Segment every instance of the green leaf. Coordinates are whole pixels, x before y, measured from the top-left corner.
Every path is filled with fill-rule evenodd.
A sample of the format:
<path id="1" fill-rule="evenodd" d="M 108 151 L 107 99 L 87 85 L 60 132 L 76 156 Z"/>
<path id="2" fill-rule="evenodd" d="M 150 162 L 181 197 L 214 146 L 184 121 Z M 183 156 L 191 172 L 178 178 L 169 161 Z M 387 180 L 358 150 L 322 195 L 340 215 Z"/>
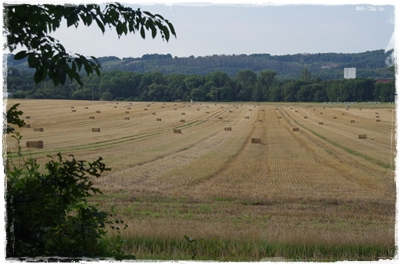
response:
<path id="1" fill-rule="evenodd" d="M 31 53 L 30 53 L 28 57 L 28 63 L 29 67 L 34 68 L 38 67 L 40 65 L 40 61 L 35 55 L 37 54 Z"/>
<path id="2" fill-rule="evenodd" d="M 142 38 L 145 39 L 145 31 L 143 25 L 140 29 L 140 33 Z"/>
<path id="3" fill-rule="evenodd" d="M 19 60 L 24 58 L 28 55 L 26 51 L 20 51 L 20 52 L 14 55 L 14 59 L 16 60 Z"/>
<path id="4" fill-rule="evenodd" d="M 103 23 L 97 18 L 95 19 L 97 24 L 103 33 L 105 32 L 105 29 Z"/>

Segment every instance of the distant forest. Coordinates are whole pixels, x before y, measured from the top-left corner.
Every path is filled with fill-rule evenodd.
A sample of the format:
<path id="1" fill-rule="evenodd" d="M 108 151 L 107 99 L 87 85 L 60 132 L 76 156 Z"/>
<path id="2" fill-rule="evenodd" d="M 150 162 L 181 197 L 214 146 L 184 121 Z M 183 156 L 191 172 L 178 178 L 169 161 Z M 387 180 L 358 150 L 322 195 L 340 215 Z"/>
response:
<path id="1" fill-rule="evenodd" d="M 276 56 L 265 54 L 241 55 L 218 55 L 199 57 L 178 58 L 171 55 L 147 54 L 139 58 L 99 57 L 98 61 L 102 64 L 103 72 L 100 78 L 96 76 L 83 77 L 84 87 L 79 86 L 76 82 L 68 82 L 62 86 L 54 86 L 49 80 L 36 85 L 33 81 L 33 73 L 27 66 L 26 60 L 15 61 L 12 55 L 7 55 L 7 90 L 14 98 L 34 98 L 102 100 L 159 101 L 191 100 L 202 101 L 259 101 L 314 102 L 337 101 L 345 102 L 356 101 L 379 101 L 383 102 L 394 101 L 395 92 L 394 79 L 394 67 L 388 67 L 391 52 L 378 50 L 352 54 L 331 53 L 315 54 L 303 54 Z M 343 79 L 343 68 L 356 67 L 357 79 Z"/>

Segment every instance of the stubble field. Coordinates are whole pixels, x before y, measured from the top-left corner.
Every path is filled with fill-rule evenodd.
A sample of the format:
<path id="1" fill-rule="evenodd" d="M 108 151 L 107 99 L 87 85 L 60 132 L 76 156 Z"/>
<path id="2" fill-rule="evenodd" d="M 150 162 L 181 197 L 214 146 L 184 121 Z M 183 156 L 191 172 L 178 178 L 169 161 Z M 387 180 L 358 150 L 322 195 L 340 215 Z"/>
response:
<path id="1" fill-rule="evenodd" d="M 46 155 L 60 152 L 65 155 L 74 154 L 77 159 L 94 160 L 101 156 L 112 170 L 94 182 L 105 193 L 92 199 L 104 209 L 115 207 L 115 211 L 129 226 L 121 235 L 125 238 L 143 238 L 184 240 L 184 235 L 203 240 L 212 238 L 220 242 L 270 242 L 292 244 L 337 246 L 352 245 L 379 246 L 393 250 L 395 243 L 396 187 L 394 171 L 396 150 L 395 135 L 395 110 L 392 104 L 354 104 L 347 110 L 340 104 L 249 103 L 119 102 L 8 99 L 7 107 L 20 102 L 19 109 L 24 112 L 22 117 L 30 127 L 19 129 L 23 136 L 23 151 L 41 161 L 47 161 Z M 151 256 L 149 247 L 126 243 L 125 250 L 141 258 L 162 256 L 161 252 Z M 25 148 L 25 141 L 43 141 L 44 149 Z M 8 138 L 4 141 L 9 151 L 16 151 L 14 139 Z M 232 255 L 238 250 L 227 247 L 225 255 Z M 313 253 L 315 260 L 324 259 L 323 254 Z M 250 259 L 255 260 L 263 257 L 258 251 Z M 359 139 L 359 134 L 366 134 L 368 139 Z M 259 138 L 260 143 L 252 143 L 252 138 Z M 170 249 L 169 257 L 174 258 L 174 250 Z M 92 132 L 92 128 L 99 128 L 101 132 Z M 174 133 L 173 129 L 181 129 L 181 133 Z M 276 250 L 274 255 L 286 255 Z M 33 129 L 43 128 L 42 132 Z M 371 254 L 371 259 L 378 258 Z"/>

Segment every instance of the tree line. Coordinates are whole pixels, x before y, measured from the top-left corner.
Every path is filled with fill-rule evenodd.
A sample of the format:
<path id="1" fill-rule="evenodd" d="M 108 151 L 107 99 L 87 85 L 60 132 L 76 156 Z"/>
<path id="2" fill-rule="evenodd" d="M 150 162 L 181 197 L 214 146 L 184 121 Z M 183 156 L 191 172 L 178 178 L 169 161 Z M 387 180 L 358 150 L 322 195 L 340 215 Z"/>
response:
<path id="1" fill-rule="evenodd" d="M 46 80 L 37 85 L 32 82 L 31 74 L 14 68 L 9 68 L 7 78 L 7 88 L 14 98 L 53 99 L 102 100 L 153 101 L 192 101 L 254 101 L 277 102 L 357 102 L 370 101 L 393 102 L 395 95 L 395 83 L 394 78 L 381 82 L 373 78 L 366 78 L 327 80 L 312 77 L 311 71 L 305 68 L 301 71 L 299 79 L 289 79 L 281 80 L 277 78 L 278 72 L 271 70 L 263 70 L 258 72 L 248 69 L 239 70 L 235 77 L 230 77 L 226 72 L 216 71 L 204 76 L 193 74 L 172 74 L 166 75 L 159 71 L 142 73 L 118 70 L 106 71 L 99 77 L 94 75 L 81 77 L 85 86 L 80 86 L 79 82 L 67 80 L 64 85 L 55 86 L 50 80 Z M 394 67 L 390 67 L 393 76 L 394 77 Z"/>
<path id="2" fill-rule="evenodd" d="M 277 78 L 281 80 L 286 79 L 297 79 L 301 78 L 302 69 L 307 68 L 313 73 L 314 78 L 319 78 L 323 80 L 339 79 L 343 77 L 343 68 L 353 67 L 357 67 L 357 77 L 364 78 L 391 78 L 392 74 L 386 67 L 392 63 L 392 56 L 393 51 L 376 50 L 359 53 L 344 54 L 342 53 L 328 53 L 281 55 L 259 54 L 220 55 L 179 57 L 174 57 L 170 54 L 145 54 L 139 58 L 132 57 L 120 58 L 113 56 L 100 57 L 96 59 L 101 63 L 103 71 L 110 71 L 117 70 L 143 73 L 152 72 L 160 72 L 165 75 L 176 74 L 193 74 L 205 76 L 214 72 L 221 71 L 227 73 L 229 77 L 235 77 L 240 70 L 247 69 L 251 70 L 257 73 L 266 69 L 272 70 L 277 72 Z M 16 60 L 10 55 L 7 61 L 9 67 L 17 68 L 20 70 L 27 70 L 27 64 L 26 60 Z"/>

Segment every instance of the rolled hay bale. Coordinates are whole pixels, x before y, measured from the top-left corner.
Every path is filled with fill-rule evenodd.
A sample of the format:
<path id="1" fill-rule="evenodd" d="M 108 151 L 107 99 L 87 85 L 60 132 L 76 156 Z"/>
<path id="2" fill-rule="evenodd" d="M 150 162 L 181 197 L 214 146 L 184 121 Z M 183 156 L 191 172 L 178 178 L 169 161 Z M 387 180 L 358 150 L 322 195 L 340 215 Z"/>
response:
<path id="1" fill-rule="evenodd" d="M 156 121 L 162 121 L 162 119 L 161 118 L 157 118 Z"/>
<path id="2" fill-rule="evenodd" d="M 31 128 L 30 124 L 26 124 L 22 127 L 25 128 Z"/>
<path id="3" fill-rule="evenodd" d="M 95 117 L 93 116 L 89 116 L 89 119 L 95 119 Z"/>
<path id="4" fill-rule="evenodd" d="M 323 125 L 324 123 L 323 122 L 319 122 L 319 125 Z"/>
<path id="5" fill-rule="evenodd" d="M 125 114 L 129 114 L 129 111 L 125 111 Z"/>
<path id="6" fill-rule="evenodd" d="M 173 129 L 174 134 L 175 133 L 177 133 L 181 134 L 181 129 Z"/>
<path id="7" fill-rule="evenodd" d="M 245 119 L 249 119 L 249 116 L 245 116 Z"/>
<path id="8" fill-rule="evenodd" d="M 251 143 L 257 143 L 261 144 L 261 138 L 252 138 L 251 141 Z"/>
<path id="9" fill-rule="evenodd" d="M 92 132 L 100 132 L 100 128 L 92 128 Z"/>
<path id="10" fill-rule="evenodd" d="M 299 129 L 300 128 L 297 127 L 293 128 L 293 131 L 299 131 Z"/>
<path id="11" fill-rule="evenodd" d="M 130 120 L 130 117 L 124 117 L 124 120 Z"/>
<path id="12" fill-rule="evenodd" d="M 358 139 L 367 139 L 367 134 L 359 134 L 358 137 Z"/>
<path id="13" fill-rule="evenodd" d="M 225 126 L 224 131 L 231 131 L 232 130 L 231 127 L 226 127 Z"/>
<path id="14" fill-rule="evenodd" d="M 350 123 L 355 123 L 355 120 L 350 120 Z"/>
<path id="15" fill-rule="evenodd" d="M 72 110 L 72 112 L 76 112 L 76 110 Z"/>
<path id="16" fill-rule="evenodd" d="M 185 122 L 185 120 L 183 119 L 181 119 L 180 122 Z"/>
<path id="17" fill-rule="evenodd" d="M 96 113 L 102 113 L 100 111 L 96 111 Z"/>
<path id="18" fill-rule="evenodd" d="M 43 147 L 43 141 L 27 141 L 26 143 L 26 147 L 29 148 L 33 148 L 42 149 Z"/>
<path id="19" fill-rule="evenodd" d="M 45 131 L 44 130 L 43 128 L 34 128 L 34 131 L 41 132 Z"/>
<path id="20" fill-rule="evenodd" d="M 31 117 L 30 116 L 26 116 L 25 120 L 26 119 L 30 119 Z"/>
<path id="21" fill-rule="evenodd" d="M 299 111 L 295 110 L 295 114 L 296 113 Z"/>
<path id="22" fill-rule="evenodd" d="M 198 109 L 197 107 L 197 111 L 200 111 L 199 107 Z"/>
<path id="23" fill-rule="evenodd" d="M 181 113 L 181 115 L 185 115 L 185 113 Z"/>
<path id="24" fill-rule="evenodd" d="M 380 122 L 381 120 L 380 119 L 376 119 L 376 122 Z"/>
<path id="25" fill-rule="evenodd" d="M 223 117 L 218 117 L 218 119 L 223 119 Z"/>
<path id="26" fill-rule="evenodd" d="M 305 116 L 304 115 L 304 119 L 307 119 L 309 117 Z"/>

